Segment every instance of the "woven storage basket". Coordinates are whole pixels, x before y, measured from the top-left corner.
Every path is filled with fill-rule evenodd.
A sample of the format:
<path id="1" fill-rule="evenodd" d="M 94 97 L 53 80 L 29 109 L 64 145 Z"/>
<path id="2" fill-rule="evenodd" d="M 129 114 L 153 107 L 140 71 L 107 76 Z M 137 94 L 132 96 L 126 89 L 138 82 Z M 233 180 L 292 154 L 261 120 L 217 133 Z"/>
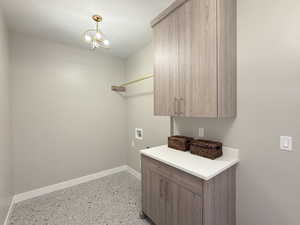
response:
<path id="1" fill-rule="evenodd" d="M 195 139 L 189 137 L 183 136 L 170 136 L 172 137 L 168 137 L 168 147 L 171 148 L 183 151 L 189 151 L 191 142 Z"/>
<path id="2" fill-rule="evenodd" d="M 204 157 L 211 159 L 215 159 L 222 156 L 223 155 L 222 148 L 222 143 L 213 141 L 205 140 L 194 140 L 191 144 L 190 149 L 192 154 L 198 155 Z"/>

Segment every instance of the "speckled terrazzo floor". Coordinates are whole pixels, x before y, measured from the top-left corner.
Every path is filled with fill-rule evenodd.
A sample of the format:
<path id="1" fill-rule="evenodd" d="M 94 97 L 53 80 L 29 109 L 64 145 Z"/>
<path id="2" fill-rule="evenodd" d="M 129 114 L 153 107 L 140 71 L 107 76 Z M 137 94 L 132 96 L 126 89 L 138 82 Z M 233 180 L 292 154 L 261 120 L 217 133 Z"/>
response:
<path id="1" fill-rule="evenodd" d="M 9 219 L 8 225 L 150 225 L 147 221 L 139 219 L 139 213 L 141 206 L 141 190 L 140 181 L 133 176 L 126 172 L 119 173 L 90 182 L 52 193 L 16 204 L 14 207 Z"/>

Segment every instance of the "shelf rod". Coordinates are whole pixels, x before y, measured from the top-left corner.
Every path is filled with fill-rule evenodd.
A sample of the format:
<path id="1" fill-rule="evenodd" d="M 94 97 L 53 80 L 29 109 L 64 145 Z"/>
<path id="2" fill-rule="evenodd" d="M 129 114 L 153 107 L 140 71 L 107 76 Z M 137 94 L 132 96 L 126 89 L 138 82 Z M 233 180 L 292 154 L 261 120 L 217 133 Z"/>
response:
<path id="1" fill-rule="evenodd" d="M 130 81 L 122 84 L 119 86 L 112 86 L 112 90 L 114 91 L 121 92 L 125 92 L 126 90 L 126 88 L 125 87 L 132 84 L 137 83 L 144 80 L 148 79 L 153 78 L 154 75 L 148 75 L 141 77 L 135 80 Z"/>
<path id="2" fill-rule="evenodd" d="M 138 79 L 127 82 L 119 86 L 123 87 L 126 86 L 127 86 L 131 84 L 135 83 L 148 79 L 153 78 L 153 75 L 146 75 L 148 76 L 144 76 L 139 78 Z"/>

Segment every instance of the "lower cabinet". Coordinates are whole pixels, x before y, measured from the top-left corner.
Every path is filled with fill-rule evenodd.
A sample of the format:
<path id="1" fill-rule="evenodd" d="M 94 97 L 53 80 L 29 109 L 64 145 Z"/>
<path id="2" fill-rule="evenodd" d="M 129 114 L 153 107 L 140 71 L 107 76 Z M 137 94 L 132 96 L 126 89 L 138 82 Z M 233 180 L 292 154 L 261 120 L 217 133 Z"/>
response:
<path id="1" fill-rule="evenodd" d="M 164 178 L 158 174 L 152 171 L 149 171 L 149 182 L 147 182 L 147 190 L 148 188 L 147 194 L 149 194 L 148 199 L 149 199 L 148 204 L 147 212 L 150 218 L 157 224 L 165 224 L 165 203 L 163 186 Z"/>
<path id="2" fill-rule="evenodd" d="M 209 181 L 205 181 L 155 160 L 142 155 L 142 207 L 143 213 L 157 225 L 235 225 L 235 168 L 232 168 Z"/>
<path id="3" fill-rule="evenodd" d="M 165 210 L 166 208 L 165 216 L 166 214 L 166 225 L 190 225 L 197 224 L 202 225 L 202 215 L 203 201 L 201 196 L 173 182 L 166 180 L 167 189 L 166 204 Z"/>

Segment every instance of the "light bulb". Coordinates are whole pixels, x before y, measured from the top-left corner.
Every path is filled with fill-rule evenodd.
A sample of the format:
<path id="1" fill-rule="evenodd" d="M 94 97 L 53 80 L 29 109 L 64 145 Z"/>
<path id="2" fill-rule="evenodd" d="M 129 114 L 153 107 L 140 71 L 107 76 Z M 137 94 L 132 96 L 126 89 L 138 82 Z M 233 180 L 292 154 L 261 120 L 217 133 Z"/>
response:
<path id="1" fill-rule="evenodd" d="M 90 35 L 86 34 L 84 37 L 85 41 L 89 43 L 92 41 L 92 37 Z"/>
<path id="2" fill-rule="evenodd" d="M 109 46 L 110 44 L 111 43 L 107 40 L 104 40 L 103 43 L 105 46 Z"/>
<path id="3" fill-rule="evenodd" d="M 100 46 L 99 42 L 95 40 L 94 43 L 96 48 L 99 48 Z"/>
<path id="4" fill-rule="evenodd" d="M 92 41 L 91 44 L 91 49 L 94 50 L 96 48 L 95 43 L 95 41 Z"/>
<path id="5" fill-rule="evenodd" d="M 95 40 L 96 39 L 100 41 L 102 38 L 102 34 L 100 32 L 96 32 L 95 36 Z"/>
<path id="6" fill-rule="evenodd" d="M 100 45 L 98 41 L 96 40 L 92 40 L 91 45 L 91 49 L 93 49 L 93 50 L 100 47 Z"/>

